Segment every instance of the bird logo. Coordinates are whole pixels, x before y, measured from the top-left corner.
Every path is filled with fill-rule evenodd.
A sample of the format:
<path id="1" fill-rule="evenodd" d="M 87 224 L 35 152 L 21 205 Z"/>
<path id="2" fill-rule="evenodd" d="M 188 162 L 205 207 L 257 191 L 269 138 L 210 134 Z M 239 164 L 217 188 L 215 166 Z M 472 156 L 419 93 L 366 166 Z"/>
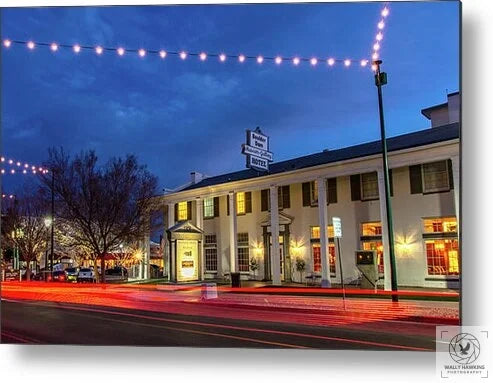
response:
<path id="1" fill-rule="evenodd" d="M 467 333 L 459 333 L 452 338 L 449 344 L 449 353 L 452 359 L 456 362 L 462 364 L 470 364 L 477 360 L 479 356 L 480 352 L 480 344 L 477 338 L 471 334 Z"/>

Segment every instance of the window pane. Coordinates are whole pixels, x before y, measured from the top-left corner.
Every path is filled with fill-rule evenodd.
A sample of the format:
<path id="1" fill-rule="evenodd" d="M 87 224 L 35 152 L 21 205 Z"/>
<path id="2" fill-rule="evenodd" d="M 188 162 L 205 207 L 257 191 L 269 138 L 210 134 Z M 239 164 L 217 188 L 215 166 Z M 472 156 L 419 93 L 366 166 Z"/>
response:
<path id="1" fill-rule="evenodd" d="M 239 271 L 242 272 L 248 272 L 249 270 L 249 248 L 247 247 L 241 247 L 239 248 L 238 249 L 238 257 Z"/>
<path id="2" fill-rule="evenodd" d="M 320 237 L 320 230 L 319 226 L 315 226 L 311 227 L 311 238 L 314 239 L 319 239 Z"/>
<path id="3" fill-rule="evenodd" d="M 446 160 L 432 163 L 423 164 L 423 181 L 424 191 L 427 192 L 445 190 L 449 189 L 448 173 Z"/>
<path id="4" fill-rule="evenodd" d="M 320 246 L 319 244 L 315 244 L 312 246 L 313 266 L 313 271 L 316 272 L 320 272 L 321 270 L 321 251 Z"/>
<path id="5" fill-rule="evenodd" d="M 237 193 L 237 214 L 245 214 L 246 210 L 245 199 L 245 194 L 244 192 L 241 192 Z"/>
<path id="6" fill-rule="evenodd" d="M 184 202 L 180 202 L 178 205 L 178 220 L 180 221 L 187 220 L 188 216 L 188 212 L 187 203 L 186 201 Z"/>
<path id="7" fill-rule="evenodd" d="M 204 216 L 205 218 L 209 218 L 214 217 L 214 199 L 212 198 L 208 198 L 204 199 Z"/>
<path id="8" fill-rule="evenodd" d="M 371 199 L 378 198 L 379 196 L 378 183 L 377 172 L 367 173 L 361 174 L 362 199 Z"/>
<path id="9" fill-rule="evenodd" d="M 363 250 L 371 250 L 376 251 L 377 259 L 378 272 L 380 274 L 384 273 L 384 269 L 383 250 L 383 245 L 381 241 L 364 241 L 362 242 L 363 248 Z"/>
<path id="10" fill-rule="evenodd" d="M 216 236 L 215 234 L 211 234 L 209 235 L 205 235 L 205 245 L 216 245 L 217 243 Z"/>
<path id="11" fill-rule="evenodd" d="M 370 223 L 363 223 L 361 226 L 362 232 L 362 236 L 381 236 L 382 234 L 382 227 L 380 222 L 372 222 Z"/>
<path id="12" fill-rule="evenodd" d="M 335 248 L 334 244 L 329 244 L 329 260 L 330 272 L 331 274 L 335 274 L 336 273 L 335 258 Z"/>
<path id="13" fill-rule="evenodd" d="M 445 218 L 431 218 L 423 220 L 424 228 L 424 233 L 452 233 L 457 232 L 457 221 L 455 217 L 447 217 Z"/>
<path id="14" fill-rule="evenodd" d="M 458 245 L 458 241 L 454 239 L 452 240 L 439 240 L 425 241 L 426 249 L 428 272 L 429 275 L 459 275 Z"/>
<path id="15" fill-rule="evenodd" d="M 249 237 L 248 233 L 237 233 L 237 239 L 238 245 L 248 246 L 249 244 Z"/>
<path id="16" fill-rule="evenodd" d="M 310 183 L 311 193 L 311 204 L 314 205 L 318 204 L 318 190 L 317 181 L 313 181 Z"/>
<path id="17" fill-rule="evenodd" d="M 209 248 L 205 248 L 205 265 L 206 271 L 217 271 L 217 248 L 213 247 Z"/>

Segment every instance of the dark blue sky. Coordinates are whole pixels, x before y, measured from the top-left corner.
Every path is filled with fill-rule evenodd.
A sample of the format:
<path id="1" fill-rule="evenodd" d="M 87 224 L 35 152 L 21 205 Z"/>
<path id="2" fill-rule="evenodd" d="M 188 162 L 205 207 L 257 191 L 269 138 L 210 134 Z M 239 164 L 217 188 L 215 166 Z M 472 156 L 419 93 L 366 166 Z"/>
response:
<path id="1" fill-rule="evenodd" d="M 188 181 L 190 171 L 196 170 L 211 175 L 243 169 L 246 161 L 239 151 L 247 129 L 259 126 L 271 137 L 271 150 L 276 161 L 376 139 L 379 135 L 376 89 L 371 71 L 355 64 L 349 69 L 319 64 L 315 69 L 306 63 L 297 67 L 287 62 L 278 67 L 271 62 L 238 64 L 234 59 L 222 64 L 212 57 L 203 63 L 191 57 L 185 61 L 170 57 L 163 61 L 155 55 L 141 58 L 129 53 L 122 58 L 107 51 L 100 57 L 88 51 L 75 55 L 67 48 L 53 54 L 47 47 L 38 47 L 31 53 L 24 46 L 16 45 L 2 50 L 2 153 L 20 160 L 39 163 L 46 159 L 48 146 L 62 146 L 72 152 L 94 148 L 103 160 L 110 156 L 135 153 L 159 179 L 161 187 L 173 187 Z M 3 9 L 1 21 L 2 38 L 138 48 L 275 55 L 289 56 L 355 58 L 369 57 L 382 4 L 375 3 L 199 6 Z M 447 92 L 459 90 L 459 3 L 454 1 L 393 3 L 384 34 L 382 57 L 390 83 L 383 89 L 388 136 L 426 128 L 430 123 L 419 113 L 422 108 L 444 102 Z M 15 187 L 25 175 L 3 177 L 4 191 Z"/>

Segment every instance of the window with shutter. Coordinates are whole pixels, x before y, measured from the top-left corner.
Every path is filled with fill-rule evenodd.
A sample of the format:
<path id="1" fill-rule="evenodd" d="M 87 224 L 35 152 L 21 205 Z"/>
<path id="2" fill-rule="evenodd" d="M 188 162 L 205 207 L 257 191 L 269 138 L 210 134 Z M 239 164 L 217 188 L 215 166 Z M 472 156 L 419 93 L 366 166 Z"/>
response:
<path id="1" fill-rule="evenodd" d="M 303 206 L 309 206 L 311 205 L 310 190 L 310 183 L 308 182 L 302 184 L 302 196 Z"/>
<path id="2" fill-rule="evenodd" d="M 422 174 L 421 165 L 414 165 L 409 167 L 409 168 L 410 190 L 411 194 L 421 194 L 423 191 L 422 178 Z"/>
<path id="3" fill-rule="evenodd" d="M 184 201 L 185 202 L 179 202 L 177 205 L 177 213 L 176 220 L 179 221 L 184 221 L 189 219 L 188 216 L 189 216 L 188 211 L 188 202 Z"/>
<path id="4" fill-rule="evenodd" d="M 280 187 L 282 198 L 282 208 L 286 209 L 290 208 L 290 185 L 286 185 L 281 187 Z"/>
<path id="5" fill-rule="evenodd" d="M 447 165 L 447 161 L 436 161 L 438 162 L 427 163 L 422 165 L 423 192 L 428 193 L 446 191 L 450 189 L 449 180 L 449 174 Z"/>
<path id="6" fill-rule="evenodd" d="M 327 179 L 327 202 L 328 204 L 333 203 L 337 203 L 337 178 L 329 178 L 331 179 Z"/>
<path id="7" fill-rule="evenodd" d="M 262 190 L 261 191 L 261 211 L 268 211 L 269 209 L 269 191 L 268 189 L 264 189 Z"/>
<path id="8" fill-rule="evenodd" d="M 214 216 L 214 198 L 205 198 L 203 201 L 203 205 L 204 213 L 203 211 L 204 217 L 205 218 L 213 218 Z"/>
<path id="9" fill-rule="evenodd" d="M 361 200 L 370 200 L 379 199 L 378 178 L 377 172 L 372 172 L 368 173 L 361 174 Z"/>
<path id="10" fill-rule="evenodd" d="M 350 177 L 351 191 L 351 200 L 353 201 L 357 201 L 361 200 L 361 191 L 360 180 L 360 176 L 361 175 L 357 174 L 355 175 L 351 175 Z"/>
<path id="11" fill-rule="evenodd" d="M 185 219 L 190 220 L 192 219 L 192 201 L 188 201 L 187 204 L 187 218 Z"/>
<path id="12" fill-rule="evenodd" d="M 219 217 L 219 197 L 214 197 L 213 203 L 214 205 L 214 217 Z"/>
<path id="13" fill-rule="evenodd" d="M 252 193 L 250 192 L 245 192 L 245 213 L 251 213 L 252 211 Z"/>

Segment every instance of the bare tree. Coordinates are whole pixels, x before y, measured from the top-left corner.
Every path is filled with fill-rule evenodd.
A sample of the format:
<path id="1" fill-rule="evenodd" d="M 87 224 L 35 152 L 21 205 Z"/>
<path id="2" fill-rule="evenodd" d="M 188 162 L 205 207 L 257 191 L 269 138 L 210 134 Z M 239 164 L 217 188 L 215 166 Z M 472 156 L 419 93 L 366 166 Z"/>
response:
<path id="1" fill-rule="evenodd" d="M 49 236 L 49 231 L 45 222 L 45 218 L 47 211 L 46 203 L 41 194 L 37 192 L 35 193 L 28 193 L 17 199 L 13 205 L 7 210 L 2 218 L 2 246 L 17 247 L 23 259 L 27 263 L 26 278 L 29 282 L 31 275 L 31 271 L 30 266 L 32 261 L 37 261 L 39 256 L 47 249 Z"/>
<path id="2" fill-rule="evenodd" d="M 121 243 L 134 243 L 142 240 L 145 235 L 150 232 L 150 218 L 153 207 L 152 197 L 156 190 L 157 180 L 144 166 L 139 165 L 135 156 L 129 155 L 124 158 L 112 158 L 106 164 L 99 166 L 96 154 L 92 151 L 83 152 L 71 159 L 62 149 L 50 149 L 48 167 L 54 175 L 53 190 L 56 198 L 57 214 L 64 222 L 67 228 L 64 232 L 66 246 L 85 250 L 101 262 L 102 279 L 104 283 L 105 255 L 117 252 Z M 50 173 L 45 177 L 45 185 L 51 189 Z"/>

